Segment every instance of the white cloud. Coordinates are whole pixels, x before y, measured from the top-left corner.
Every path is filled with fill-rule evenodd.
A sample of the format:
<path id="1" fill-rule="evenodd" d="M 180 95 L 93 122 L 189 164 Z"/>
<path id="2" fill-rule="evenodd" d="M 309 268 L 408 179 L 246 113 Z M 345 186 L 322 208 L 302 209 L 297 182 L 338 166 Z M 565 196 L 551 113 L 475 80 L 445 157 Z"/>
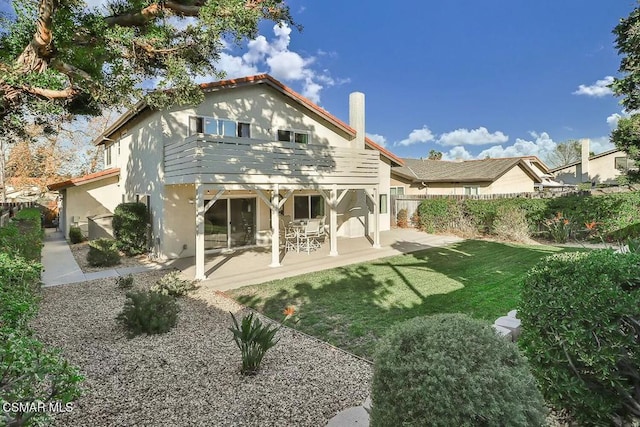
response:
<path id="1" fill-rule="evenodd" d="M 584 95 L 592 97 L 602 97 L 614 94 L 609 86 L 613 83 L 615 77 L 611 76 L 607 76 L 601 80 L 597 80 L 594 84 L 590 85 L 579 85 L 578 89 L 572 93 L 575 95 Z"/>
<path id="2" fill-rule="evenodd" d="M 605 137 L 593 138 L 590 139 L 590 150 L 588 151 L 598 154 L 615 148 L 615 146 L 610 140 L 609 136 L 603 136 Z"/>
<path id="3" fill-rule="evenodd" d="M 539 134 L 535 132 L 529 132 L 534 139 L 528 140 L 517 138 L 514 144 L 506 147 L 501 145 L 493 146 L 480 152 L 476 158 L 481 159 L 488 157 L 494 158 L 507 157 L 515 157 L 531 155 L 535 155 L 544 160 L 548 154 L 554 150 L 557 145 L 546 131 Z"/>
<path id="4" fill-rule="evenodd" d="M 466 150 L 463 146 L 457 146 L 450 149 L 447 153 L 443 153 L 442 159 L 451 161 L 454 160 L 468 160 L 473 159 L 473 155 Z"/>
<path id="5" fill-rule="evenodd" d="M 482 145 L 494 143 L 502 143 L 508 141 L 508 136 L 499 131 L 491 133 L 484 127 L 480 127 L 477 129 L 470 130 L 462 128 L 451 132 L 445 133 L 440 136 L 437 142 L 442 145 L 448 146 L 471 145 Z"/>
<path id="6" fill-rule="evenodd" d="M 385 147 L 387 142 L 386 138 L 382 135 L 378 134 L 374 134 L 366 133 L 366 137 L 367 137 L 379 145 L 383 147 Z"/>
<path id="7" fill-rule="evenodd" d="M 247 43 L 247 51 L 241 56 L 232 55 L 232 46 L 226 45 L 227 52 L 222 52 L 220 60 L 217 64 L 218 68 L 226 72 L 228 78 L 235 78 L 263 72 L 267 72 L 275 78 L 287 82 L 298 82 L 302 85 L 301 94 L 316 103 L 320 103 L 321 91 L 327 87 L 336 86 L 349 82 L 349 79 L 334 79 L 327 70 L 317 70 L 312 67 L 316 62 L 316 58 L 312 56 L 304 56 L 296 52 L 289 50 L 292 29 L 285 23 L 274 25 L 273 29 L 274 39 L 268 40 L 265 36 L 261 35 Z"/>
<path id="8" fill-rule="evenodd" d="M 419 129 L 415 129 L 411 132 L 407 138 L 400 141 L 396 143 L 396 145 L 407 146 L 419 143 L 425 143 L 431 141 L 435 139 L 434 135 L 427 126 L 423 126 L 423 128 Z"/>
<path id="9" fill-rule="evenodd" d="M 623 116 L 622 115 L 617 113 L 614 113 L 609 116 L 608 116 L 606 120 L 611 129 L 613 129 L 617 128 L 618 122 Z"/>

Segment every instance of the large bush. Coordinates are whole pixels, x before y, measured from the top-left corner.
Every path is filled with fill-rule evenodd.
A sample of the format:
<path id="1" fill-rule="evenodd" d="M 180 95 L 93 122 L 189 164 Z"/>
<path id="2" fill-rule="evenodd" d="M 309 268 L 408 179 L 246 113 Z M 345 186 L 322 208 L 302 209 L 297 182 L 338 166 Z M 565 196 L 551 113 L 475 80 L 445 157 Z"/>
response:
<path id="1" fill-rule="evenodd" d="M 90 265 L 95 267 L 112 266 L 119 264 L 121 258 L 115 241 L 111 239 L 102 238 L 94 240 L 89 243 L 89 250 L 87 254 L 87 260 Z"/>
<path id="2" fill-rule="evenodd" d="M 424 200 L 418 208 L 420 219 L 420 228 L 430 233 L 439 232 L 446 232 L 456 230 L 458 227 L 455 220 L 461 217 L 462 213 L 462 208 L 459 202 L 455 200 L 444 198 Z"/>
<path id="3" fill-rule="evenodd" d="M 371 426 L 421 426 L 426 424 L 436 426 L 471 425 L 533 426 L 544 424 L 546 411 L 539 391 L 525 359 L 514 344 L 499 337 L 489 325 L 460 314 L 442 314 L 413 319 L 393 327 L 385 338 L 381 341 L 375 357 L 372 398 Z"/>
<path id="4" fill-rule="evenodd" d="M 144 203 L 122 203 L 115 208 L 112 225 L 113 225 L 114 236 L 117 242 L 119 249 L 130 256 L 145 253 L 147 248 L 148 209 Z"/>
<path id="5" fill-rule="evenodd" d="M 520 342 L 528 357 L 546 398 L 554 406 L 567 409 L 578 422 L 587 425 L 605 425 L 633 414 L 640 417 L 640 254 L 621 254 L 608 250 L 589 252 L 567 253 L 552 256 L 542 261 L 528 273 L 524 281 L 520 311 L 524 331 Z"/>
<path id="6" fill-rule="evenodd" d="M 0 227 L 0 247 L 3 252 L 15 254 L 28 260 L 39 261 L 42 247 L 42 242 L 43 234 L 40 217 L 40 210 L 33 208 L 28 208 L 17 212 L 15 216 L 8 225 L 4 227 Z"/>

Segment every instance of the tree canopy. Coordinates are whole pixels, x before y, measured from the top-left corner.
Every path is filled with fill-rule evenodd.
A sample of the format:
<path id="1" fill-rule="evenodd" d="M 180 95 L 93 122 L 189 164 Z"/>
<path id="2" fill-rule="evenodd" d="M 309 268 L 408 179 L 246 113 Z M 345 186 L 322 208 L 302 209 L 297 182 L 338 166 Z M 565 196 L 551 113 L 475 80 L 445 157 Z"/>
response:
<path id="1" fill-rule="evenodd" d="M 580 141 L 574 140 L 568 140 L 568 141 L 557 144 L 554 150 L 550 152 L 545 160 L 547 161 L 549 165 L 553 167 L 562 166 L 581 160 L 581 145 Z"/>
<path id="2" fill-rule="evenodd" d="M 284 0 L 108 0 L 104 6 L 91 8 L 82 0 L 13 0 L 14 13 L 0 17 L 0 115 L 3 136 L 7 138 L 21 130 L 25 120 L 47 123 L 52 115 L 69 114 L 98 115 L 103 108 L 115 106 L 129 106 L 140 99 L 155 107 L 199 102 L 203 96 L 193 79 L 198 76 L 223 77 L 223 73 L 215 66 L 224 47 L 256 36 L 260 22 L 267 20 L 295 25 Z"/>
<path id="3" fill-rule="evenodd" d="M 621 19 L 618 25 L 613 30 L 615 37 L 615 45 L 622 58 L 619 69 L 621 77 L 615 78 L 612 87 L 614 94 L 622 98 L 621 103 L 631 115 L 620 119 L 616 128 L 611 135 L 611 139 L 618 149 L 625 151 L 630 159 L 634 160 L 636 165 L 640 165 L 640 107 L 640 7 L 636 6 L 626 18 Z M 634 180 L 638 180 L 640 176 L 637 171 L 630 170 L 628 176 Z"/>

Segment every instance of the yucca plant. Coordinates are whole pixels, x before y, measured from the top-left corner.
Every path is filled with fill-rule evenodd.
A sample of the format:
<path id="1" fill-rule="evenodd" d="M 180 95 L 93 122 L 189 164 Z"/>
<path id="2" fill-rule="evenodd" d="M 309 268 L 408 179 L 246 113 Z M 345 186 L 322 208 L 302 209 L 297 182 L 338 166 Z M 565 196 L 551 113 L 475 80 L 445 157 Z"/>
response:
<path id="1" fill-rule="evenodd" d="M 239 323 L 233 313 L 230 312 L 233 322 L 233 327 L 228 328 L 233 334 L 234 340 L 241 352 L 242 360 L 242 366 L 241 373 L 244 375 L 255 375 L 259 370 L 263 357 L 269 349 L 276 345 L 279 339 L 275 337 L 276 333 L 280 330 L 281 326 L 267 325 L 262 323 L 255 313 L 251 313 L 243 318 L 241 322 Z M 283 312 L 284 316 L 283 323 L 295 314 L 295 308 L 291 307 L 287 307 Z"/>
<path id="2" fill-rule="evenodd" d="M 241 373 L 244 375 L 255 375 L 260 367 L 263 357 L 269 349 L 276 345 L 279 339 L 274 337 L 280 328 L 272 325 L 266 325 L 262 323 L 258 317 L 251 313 L 243 318 L 240 325 L 232 312 L 231 314 L 234 326 L 228 329 L 233 333 L 234 340 L 241 352 L 242 360 L 242 366 Z"/>

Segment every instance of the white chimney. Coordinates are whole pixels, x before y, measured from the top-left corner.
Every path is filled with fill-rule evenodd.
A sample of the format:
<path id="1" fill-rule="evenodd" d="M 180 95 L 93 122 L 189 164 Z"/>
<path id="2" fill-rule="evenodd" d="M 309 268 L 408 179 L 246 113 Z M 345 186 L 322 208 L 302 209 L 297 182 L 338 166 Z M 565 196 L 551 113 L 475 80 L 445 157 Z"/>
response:
<path id="1" fill-rule="evenodd" d="M 585 183 L 590 181 L 589 167 L 590 139 L 581 139 L 581 182 Z"/>
<path id="2" fill-rule="evenodd" d="M 356 137 L 354 142 L 355 148 L 364 149 L 365 147 L 365 95 L 360 92 L 352 92 L 349 97 L 349 124 L 356 132 Z"/>

